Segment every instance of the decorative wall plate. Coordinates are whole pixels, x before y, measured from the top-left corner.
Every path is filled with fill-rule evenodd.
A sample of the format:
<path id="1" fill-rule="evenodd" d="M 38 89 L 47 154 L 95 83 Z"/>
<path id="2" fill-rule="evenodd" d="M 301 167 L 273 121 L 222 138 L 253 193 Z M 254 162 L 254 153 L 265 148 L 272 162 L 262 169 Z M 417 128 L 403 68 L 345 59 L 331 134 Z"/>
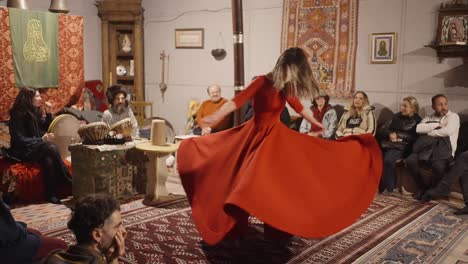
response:
<path id="1" fill-rule="evenodd" d="M 126 68 L 124 68 L 126 67 L 122 65 L 118 65 L 116 68 L 116 72 L 117 76 L 124 76 L 127 72 Z"/>

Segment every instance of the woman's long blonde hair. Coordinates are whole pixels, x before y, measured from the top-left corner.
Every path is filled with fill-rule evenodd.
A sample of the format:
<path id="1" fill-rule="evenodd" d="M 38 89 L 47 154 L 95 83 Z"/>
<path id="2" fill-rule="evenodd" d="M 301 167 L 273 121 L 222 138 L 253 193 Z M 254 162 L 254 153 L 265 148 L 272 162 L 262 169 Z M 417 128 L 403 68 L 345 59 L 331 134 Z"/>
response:
<path id="1" fill-rule="evenodd" d="M 267 75 L 273 82 L 275 88 L 281 91 L 282 90 L 286 96 L 295 96 L 307 98 L 315 98 L 319 92 L 319 88 L 314 78 L 305 53 L 301 48 L 293 47 L 284 51 L 278 59 L 274 69 Z"/>
<path id="2" fill-rule="evenodd" d="M 364 98 L 365 104 L 364 106 L 363 104 L 363 108 L 366 106 L 370 105 L 369 99 L 366 93 L 362 91 L 356 91 L 353 95 L 353 99 L 351 102 L 349 109 L 349 116 L 352 117 L 356 117 L 360 115 L 360 112 L 358 112 L 354 105 L 354 99 L 357 94 L 362 94 Z"/>

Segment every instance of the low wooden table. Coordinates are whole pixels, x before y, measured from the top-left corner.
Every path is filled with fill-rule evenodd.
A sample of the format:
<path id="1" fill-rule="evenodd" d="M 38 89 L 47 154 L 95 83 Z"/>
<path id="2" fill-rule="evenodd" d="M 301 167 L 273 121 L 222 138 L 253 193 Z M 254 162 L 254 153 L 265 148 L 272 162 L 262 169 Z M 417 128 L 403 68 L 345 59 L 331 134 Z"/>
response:
<path id="1" fill-rule="evenodd" d="M 136 147 L 139 150 L 145 152 L 149 159 L 149 163 L 147 169 L 147 175 L 146 196 L 143 202 L 146 205 L 151 205 L 155 204 L 164 197 L 169 195 L 166 184 L 168 173 L 165 160 L 169 154 L 177 151 L 179 145 L 178 143 L 174 144 L 168 143 L 166 145 L 160 146 L 151 144 L 151 142 L 147 142 L 145 143 L 137 144 Z"/>

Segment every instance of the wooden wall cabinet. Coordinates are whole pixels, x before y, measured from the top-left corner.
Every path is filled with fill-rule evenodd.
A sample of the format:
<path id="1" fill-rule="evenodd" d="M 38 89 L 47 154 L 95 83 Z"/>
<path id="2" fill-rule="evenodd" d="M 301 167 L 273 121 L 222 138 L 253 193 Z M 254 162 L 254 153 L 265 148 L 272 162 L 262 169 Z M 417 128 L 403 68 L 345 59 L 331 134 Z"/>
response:
<path id="1" fill-rule="evenodd" d="M 468 57 L 468 5 L 459 0 L 456 0 L 449 4 L 442 3 L 438 12 L 438 25 L 436 39 L 434 42 L 427 46 L 435 49 L 440 62 L 444 58 L 448 58 L 461 57 L 465 59 Z"/>
<path id="2" fill-rule="evenodd" d="M 144 101 L 144 74 L 143 37 L 143 14 L 144 10 L 141 5 L 141 0 L 97 0 L 96 4 L 98 11 L 98 15 L 101 19 L 102 49 L 102 78 L 105 89 L 114 84 L 121 84 L 128 90 L 132 101 Z"/>

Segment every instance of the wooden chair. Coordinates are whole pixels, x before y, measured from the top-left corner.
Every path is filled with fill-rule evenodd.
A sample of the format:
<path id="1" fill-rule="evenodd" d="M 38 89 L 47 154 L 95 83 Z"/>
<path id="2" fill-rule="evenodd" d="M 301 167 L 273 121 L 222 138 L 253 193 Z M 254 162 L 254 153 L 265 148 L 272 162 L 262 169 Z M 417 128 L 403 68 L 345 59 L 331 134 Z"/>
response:
<path id="1" fill-rule="evenodd" d="M 143 126 L 146 118 L 152 118 L 153 116 L 153 104 L 152 102 L 140 101 L 130 101 L 130 106 L 134 114 L 137 121 L 139 127 Z M 149 108 L 149 116 L 146 115 L 146 110 L 148 106 Z"/>

